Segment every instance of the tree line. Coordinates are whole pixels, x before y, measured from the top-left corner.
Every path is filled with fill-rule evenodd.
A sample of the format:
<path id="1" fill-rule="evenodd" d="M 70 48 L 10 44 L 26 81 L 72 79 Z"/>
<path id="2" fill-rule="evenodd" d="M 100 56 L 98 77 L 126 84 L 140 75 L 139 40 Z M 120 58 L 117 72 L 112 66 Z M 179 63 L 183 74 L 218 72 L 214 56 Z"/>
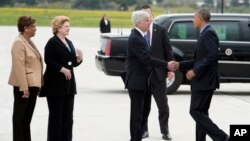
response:
<path id="1" fill-rule="evenodd" d="M 114 10 L 128 10 L 128 7 L 135 6 L 135 9 L 145 4 L 149 5 L 153 3 L 157 3 L 160 5 L 165 5 L 171 6 L 171 4 L 174 5 L 178 5 L 178 2 L 181 6 L 182 5 L 184 1 L 182 0 L 177 0 L 173 1 L 169 0 L 0 0 L 0 7 L 7 7 L 5 6 L 13 7 L 17 7 L 21 5 L 23 6 L 32 7 L 39 7 L 51 5 L 55 3 L 57 4 L 58 3 L 62 5 L 62 9 L 64 4 L 69 4 L 71 9 L 79 9 L 100 10 L 105 9 Z M 248 0 L 230 0 L 229 4 L 231 5 L 229 6 L 238 6 L 245 5 L 249 6 L 250 5 L 250 1 Z M 218 1 L 210 0 L 204 0 L 204 5 L 210 7 L 214 7 L 215 3 L 216 1 L 218 6 L 219 5 L 220 5 L 222 0 L 216 0 Z M 185 1 L 188 3 L 192 2 L 194 5 L 195 1 L 193 0 L 189 0 Z M 229 3 L 225 4 L 226 5 Z"/>
<path id="2" fill-rule="evenodd" d="M 129 6 L 136 5 L 148 4 L 152 4 L 152 0 L 1 0 L 0 3 L 0 7 L 8 6 L 13 7 L 15 6 L 16 7 L 19 5 L 24 5 L 28 7 L 35 7 L 40 5 L 41 4 L 46 4 L 48 5 L 54 3 L 70 3 L 72 7 L 70 8 L 77 9 L 111 9 L 115 7 L 118 7 L 122 9 L 120 10 L 127 10 Z M 155 0 L 158 2 L 162 2 L 162 0 Z"/>

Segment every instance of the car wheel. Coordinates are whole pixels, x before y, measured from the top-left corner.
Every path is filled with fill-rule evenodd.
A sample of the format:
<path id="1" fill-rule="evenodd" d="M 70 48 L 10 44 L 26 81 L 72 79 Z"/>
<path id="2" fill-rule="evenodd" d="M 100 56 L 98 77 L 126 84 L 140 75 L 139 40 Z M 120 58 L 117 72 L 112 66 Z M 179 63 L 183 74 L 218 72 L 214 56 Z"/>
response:
<path id="1" fill-rule="evenodd" d="M 167 87 L 167 92 L 165 93 L 170 94 L 171 94 L 175 93 L 181 84 L 183 77 L 182 73 L 178 70 L 176 71 L 175 72 L 175 77 L 171 80 L 167 79 L 169 78 L 166 79 Z"/>

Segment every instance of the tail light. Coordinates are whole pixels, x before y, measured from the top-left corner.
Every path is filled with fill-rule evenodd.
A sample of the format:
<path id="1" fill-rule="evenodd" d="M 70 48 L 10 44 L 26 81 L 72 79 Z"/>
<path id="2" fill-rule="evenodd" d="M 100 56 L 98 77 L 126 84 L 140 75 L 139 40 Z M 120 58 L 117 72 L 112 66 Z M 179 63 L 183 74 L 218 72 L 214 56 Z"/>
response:
<path id="1" fill-rule="evenodd" d="M 110 55 L 111 51 L 111 39 L 108 39 L 107 44 L 106 51 L 105 52 L 105 56 L 110 56 L 111 54 Z"/>

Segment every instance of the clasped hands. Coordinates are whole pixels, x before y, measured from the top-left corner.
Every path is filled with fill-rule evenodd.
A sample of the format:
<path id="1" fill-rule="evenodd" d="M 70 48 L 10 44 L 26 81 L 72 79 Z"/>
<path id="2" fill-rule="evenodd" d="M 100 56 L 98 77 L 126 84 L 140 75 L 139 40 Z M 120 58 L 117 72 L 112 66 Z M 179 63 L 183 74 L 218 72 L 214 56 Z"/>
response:
<path id="1" fill-rule="evenodd" d="M 168 67 L 167 68 L 171 71 L 177 71 L 175 70 L 179 69 L 179 62 L 174 61 L 170 61 L 169 63 L 168 61 Z M 189 81 L 190 80 L 196 75 L 194 71 L 192 69 L 186 72 L 186 77 Z"/>
<path id="2" fill-rule="evenodd" d="M 170 61 L 169 63 L 168 61 L 168 65 L 167 68 L 171 71 L 177 71 L 175 70 L 179 69 L 179 62 L 174 61 Z"/>
<path id="3" fill-rule="evenodd" d="M 71 70 L 68 69 L 64 67 L 62 67 L 60 71 L 62 73 L 65 75 L 66 80 L 70 80 L 72 76 L 71 75 Z"/>

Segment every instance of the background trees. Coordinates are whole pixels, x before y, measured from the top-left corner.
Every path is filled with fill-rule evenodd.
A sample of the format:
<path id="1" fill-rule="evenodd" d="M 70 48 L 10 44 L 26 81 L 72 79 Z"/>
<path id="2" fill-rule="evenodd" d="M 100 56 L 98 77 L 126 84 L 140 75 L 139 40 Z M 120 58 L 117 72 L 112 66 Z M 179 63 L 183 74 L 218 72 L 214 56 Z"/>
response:
<path id="1" fill-rule="evenodd" d="M 121 10 L 128 10 L 128 7 L 134 5 L 151 4 L 152 2 L 152 0 L 0 0 L 0 7 L 7 6 L 11 6 L 9 7 L 16 6 L 21 6 L 19 5 L 28 6 L 37 6 L 39 7 L 40 5 L 58 3 L 64 3 L 71 4 L 72 8 L 83 9 L 118 9 L 122 7 L 123 9 Z M 163 0 L 158 0 L 161 1 Z"/>
<path id="2" fill-rule="evenodd" d="M 215 9 L 220 7 L 222 0 L 202 0 L 198 2 L 196 1 L 198 0 L 0 0 L 0 7 L 33 7 L 46 8 L 77 9 L 98 10 L 132 10 L 137 9 L 143 5 L 146 4 L 152 4 L 166 9 L 176 7 L 183 7 L 188 6 L 194 8 L 201 6 L 209 7 L 211 9 Z M 237 7 L 249 7 L 250 5 L 250 0 L 223 0 L 226 7 L 230 7 L 234 9 L 234 11 Z M 237 9 L 241 10 L 241 8 Z"/>
<path id="3" fill-rule="evenodd" d="M 14 4 L 14 0 L 1 0 L 0 2 L 0 6 L 13 5 Z"/>

